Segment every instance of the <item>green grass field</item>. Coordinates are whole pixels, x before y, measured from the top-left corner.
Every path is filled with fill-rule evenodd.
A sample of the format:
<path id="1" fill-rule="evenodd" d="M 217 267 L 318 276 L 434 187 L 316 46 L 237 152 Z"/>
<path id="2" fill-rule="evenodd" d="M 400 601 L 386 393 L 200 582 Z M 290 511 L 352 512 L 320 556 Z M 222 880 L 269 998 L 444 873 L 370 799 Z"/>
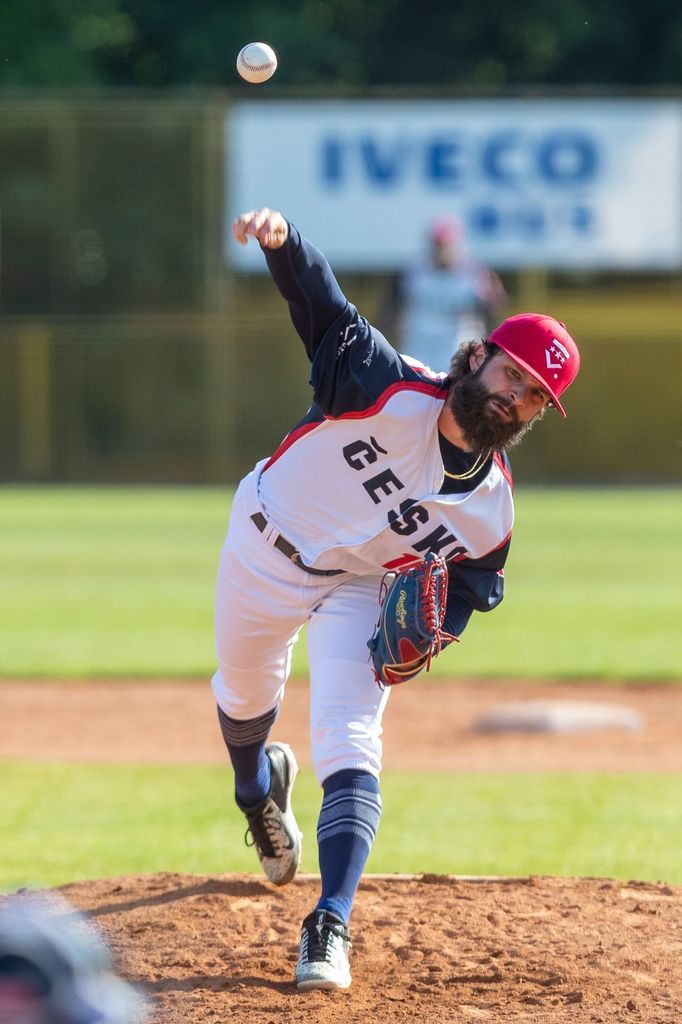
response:
<path id="1" fill-rule="evenodd" d="M 679 801 L 679 779 L 670 775 L 487 774 L 440 776 L 389 773 L 383 783 L 384 816 L 367 870 L 371 872 L 428 872 L 462 874 L 598 876 L 682 883 L 682 818 Z M 50 764 L 0 761 L 0 787 L 3 793 L 3 826 L 0 836 L 0 889 L 53 885 L 82 879 L 164 871 L 220 873 L 259 871 L 256 855 L 243 844 L 245 822 L 232 803 L 228 769 L 208 766 Z M 296 810 L 304 836 L 304 871 L 317 871 L 315 823 L 321 793 L 310 771 L 303 770 L 296 786 Z"/>
<path id="2" fill-rule="evenodd" d="M 205 677 L 213 672 L 212 606 L 215 571 L 229 513 L 229 492 L 212 488 L 6 488 L 0 489 L 0 678 Z M 461 643 L 433 662 L 434 675 L 629 680 L 682 680 L 680 559 L 682 551 L 682 489 L 522 490 L 517 494 L 517 524 L 506 574 L 508 598 L 490 616 L 475 615 Z M 592 875 L 682 882 L 679 852 L 682 842 L 678 776 L 482 774 L 428 776 L 386 772 L 383 782 L 385 817 L 367 870 L 377 872 Z M 229 770 L 206 766 L 92 765 L 0 761 L 3 818 L 0 833 L 0 888 L 57 884 L 77 879 L 169 870 L 203 873 L 257 870 L 255 856 L 242 842 L 244 823 L 232 805 Z M 306 839 L 304 870 L 316 871 L 315 822 L 320 794 L 310 772 L 302 772 L 296 801 Z M 299 643 L 293 671 L 306 673 L 305 647 Z"/>
<path id="3" fill-rule="evenodd" d="M 3 584 L 0 590 L 0 677 L 207 677 L 213 672 L 212 600 L 217 561 L 229 514 L 229 491 L 215 488 L 2 488 L 0 492 L 0 562 Z M 507 598 L 490 616 L 475 615 L 460 644 L 434 663 L 435 675 L 508 676 L 658 680 L 682 679 L 682 654 L 678 627 L 682 616 L 682 489 L 520 489 L 517 493 L 517 522 L 506 572 Z M 293 671 L 306 673 L 305 648 L 298 644 Z"/>

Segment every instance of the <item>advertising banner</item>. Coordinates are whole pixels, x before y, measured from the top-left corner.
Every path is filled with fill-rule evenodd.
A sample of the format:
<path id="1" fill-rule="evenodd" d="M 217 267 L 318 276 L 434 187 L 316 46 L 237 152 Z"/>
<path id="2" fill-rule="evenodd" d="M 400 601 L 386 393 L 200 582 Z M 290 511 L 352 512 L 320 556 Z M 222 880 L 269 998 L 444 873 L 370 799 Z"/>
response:
<path id="1" fill-rule="evenodd" d="M 225 259 L 239 270 L 263 270 L 263 261 L 255 246 L 239 247 L 232 241 L 228 225 L 237 213 L 263 205 L 280 210 L 326 254 L 335 269 L 386 271 L 399 268 L 420 252 L 428 225 L 441 216 L 459 217 L 466 229 L 471 254 L 497 268 L 666 269 L 682 263 L 682 107 L 673 100 L 551 100 L 513 99 L 453 101 L 241 101 L 231 106 L 226 122 Z"/>

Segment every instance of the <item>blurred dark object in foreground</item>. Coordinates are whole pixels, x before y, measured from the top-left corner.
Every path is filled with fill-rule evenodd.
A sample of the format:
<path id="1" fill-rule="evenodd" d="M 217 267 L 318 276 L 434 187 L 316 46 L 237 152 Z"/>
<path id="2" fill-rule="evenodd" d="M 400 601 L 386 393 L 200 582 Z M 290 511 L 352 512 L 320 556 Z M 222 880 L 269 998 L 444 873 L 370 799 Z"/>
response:
<path id="1" fill-rule="evenodd" d="M 49 898 L 26 895 L 9 897 L 0 903 L 0 1024 L 135 1024 L 143 1021 L 143 1000 L 132 987 L 116 975 L 108 950 L 100 936 L 82 916 L 58 896 L 51 894 Z"/>

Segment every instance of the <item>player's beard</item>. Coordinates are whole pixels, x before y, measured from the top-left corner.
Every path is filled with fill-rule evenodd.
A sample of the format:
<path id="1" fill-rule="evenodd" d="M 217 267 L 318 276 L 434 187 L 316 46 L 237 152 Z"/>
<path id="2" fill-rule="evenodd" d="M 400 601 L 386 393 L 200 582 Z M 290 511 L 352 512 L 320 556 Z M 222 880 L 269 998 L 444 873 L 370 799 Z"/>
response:
<path id="1" fill-rule="evenodd" d="M 467 444 L 475 451 L 496 450 L 511 447 L 519 443 L 535 421 L 527 422 L 520 422 L 515 406 L 503 396 L 488 389 L 479 378 L 481 367 L 478 371 L 464 374 L 453 382 L 447 400 L 449 407 L 462 431 Z M 498 403 L 509 412 L 510 419 L 503 418 L 495 407 L 494 402 Z"/>

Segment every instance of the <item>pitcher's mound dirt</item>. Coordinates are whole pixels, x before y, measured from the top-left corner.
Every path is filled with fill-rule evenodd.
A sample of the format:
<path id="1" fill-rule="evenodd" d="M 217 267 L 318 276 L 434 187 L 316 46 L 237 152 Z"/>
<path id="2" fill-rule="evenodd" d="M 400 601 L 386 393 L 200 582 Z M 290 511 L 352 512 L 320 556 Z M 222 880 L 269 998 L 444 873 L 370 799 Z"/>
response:
<path id="1" fill-rule="evenodd" d="M 75 906 L 87 912 L 108 939 L 122 973 L 148 990 L 153 1024 L 243 1021 L 252 1024 L 325 1024 L 485 1022 L 540 1022 L 678 1024 L 682 1019 L 682 886 L 601 879 L 570 880 L 544 877 L 469 879 L 441 876 L 368 876 L 361 884 L 352 920 L 352 989 L 346 993 L 297 993 L 292 982 L 301 920 L 314 904 L 319 879 L 305 875 L 279 890 L 255 876 L 233 875 L 212 877 L 164 874 L 69 884 L 60 890 Z"/>

